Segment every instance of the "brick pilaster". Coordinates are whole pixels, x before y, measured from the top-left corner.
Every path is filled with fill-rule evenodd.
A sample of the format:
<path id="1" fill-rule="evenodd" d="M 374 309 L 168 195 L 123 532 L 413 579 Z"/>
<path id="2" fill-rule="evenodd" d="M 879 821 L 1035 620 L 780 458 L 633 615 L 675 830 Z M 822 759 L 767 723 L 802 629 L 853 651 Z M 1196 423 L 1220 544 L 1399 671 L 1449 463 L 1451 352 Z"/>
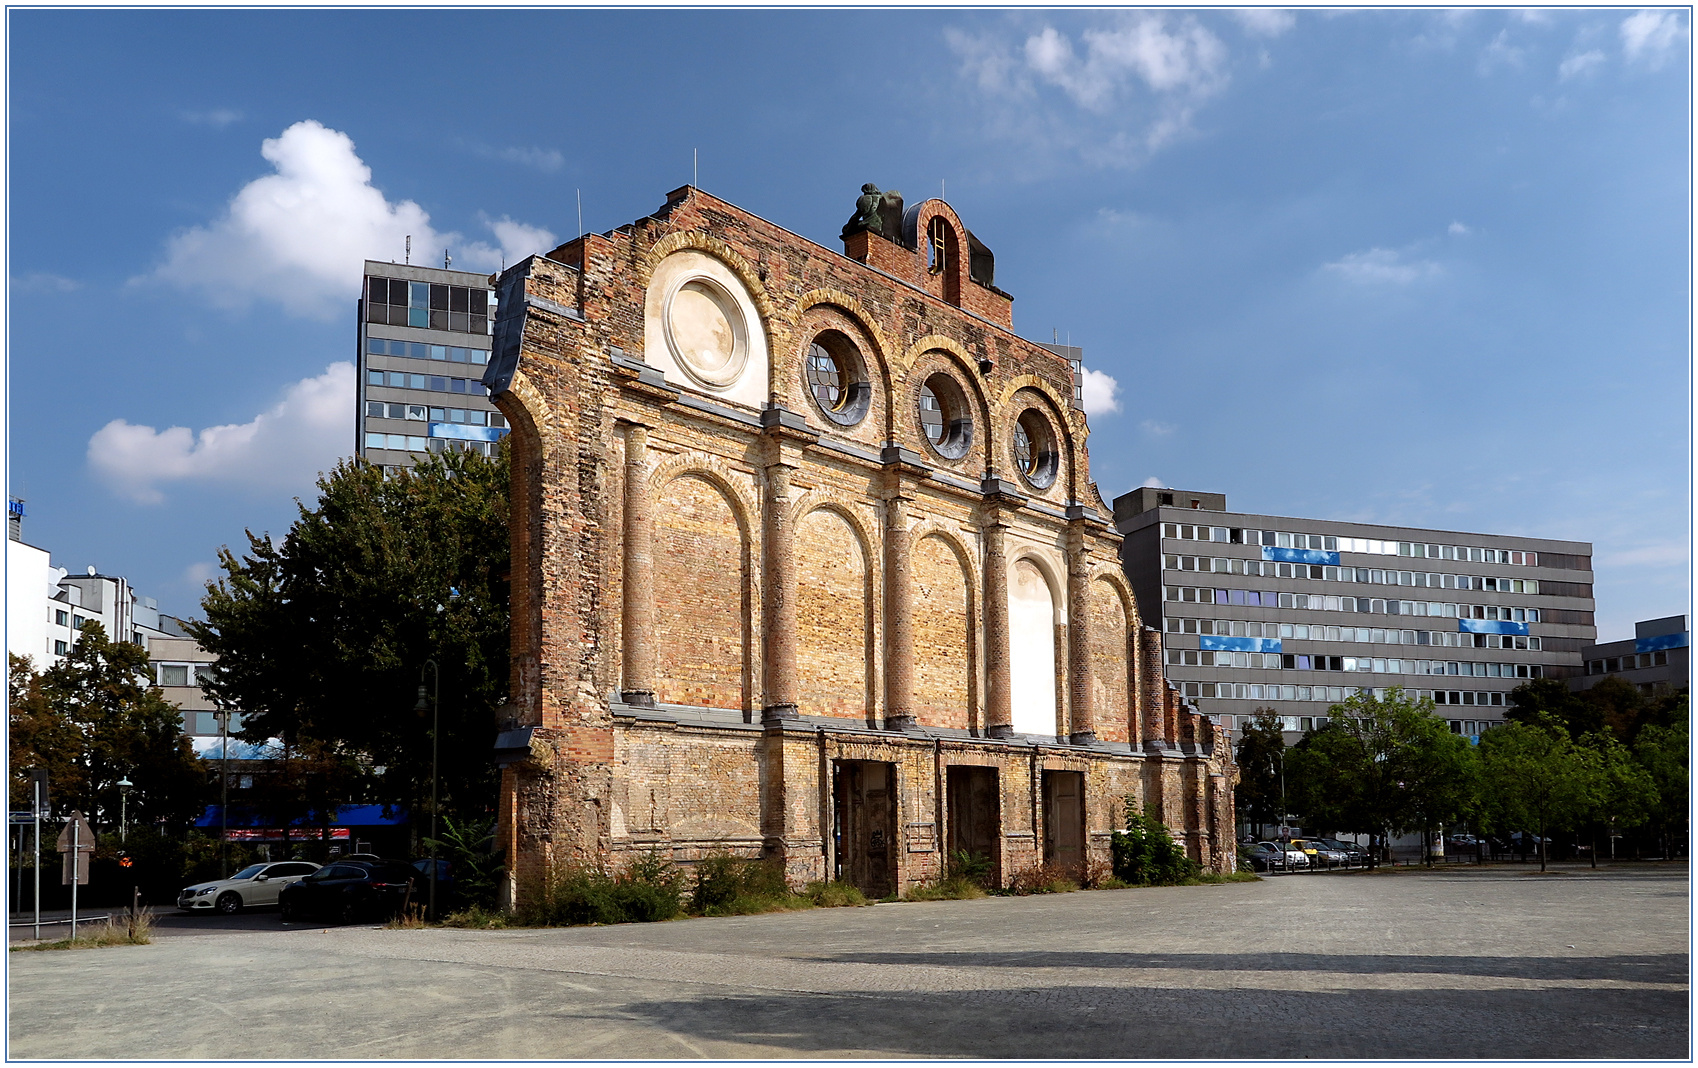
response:
<path id="1" fill-rule="evenodd" d="M 983 610 L 986 653 L 986 734 L 990 737 L 1008 737 L 1013 733 L 1012 722 L 1009 626 L 1008 575 L 1005 542 L 1007 525 L 999 511 L 992 508 L 987 515 L 983 532 L 985 549 Z"/>
<path id="2" fill-rule="evenodd" d="M 1166 683 L 1162 668 L 1162 644 L 1160 632 L 1146 626 L 1141 635 L 1140 647 L 1141 659 L 1139 738 L 1142 748 L 1147 751 L 1158 751 L 1163 748 L 1162 735 L 1165 717 Z"/>
<path id="3" fill-rule="evenodd" d="M 886 646 L 885 685 L 885 728 L 893 730 L 909 729 L 917 724 L 913 711 L 913 646 L 910 539 L 907 523 L 907 501 L 899 477 L 893 475 L 894 485 L 885 502 L 885 610 L 884 629 Z"/>
<path id="4" fill-rule="evenodd" d="M 793 541 L 793 525 L 790 513 L 792 465 L 786 461 L 782 445 L 774 441 L 774 460 L 767 465 L 763 506 L 763 576 L 765 641 L 763 661 L 764 685 L 763 722 L 797 717 L 796 690 L 797 651 L 796 587 Z"/>
<path id="5" fill-rule="evenodd" d="M 1093 677 L 1089 645 L 1090 625 L 1088 540 L 1085 536 L 1082 522 L 1074 521 L 1068 527 L 1068 626 L 1067 633 L 1070 719 L 1070 740 L 1074 745 L 1095 743 Z"/>
<path id="6" fill-rule="evenodd" d="M 648 488 L 647 428 L 633 423 L 626 430 L 623 511 L 623 586 L 622 625 L 623 677 L 620 697 L 626 704 L 654 707 L 654 658 L 652 635 L 654 604 L 653 577 L 653 526 Z"/>

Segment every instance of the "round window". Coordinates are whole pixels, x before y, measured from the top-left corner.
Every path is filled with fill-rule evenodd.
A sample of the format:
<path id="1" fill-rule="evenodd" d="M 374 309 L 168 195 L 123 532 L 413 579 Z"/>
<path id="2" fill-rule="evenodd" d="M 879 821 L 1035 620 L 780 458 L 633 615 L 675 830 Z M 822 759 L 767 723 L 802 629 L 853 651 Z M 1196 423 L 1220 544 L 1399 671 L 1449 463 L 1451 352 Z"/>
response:
<path id="1" fill-rule="evenodd" d="M 1054 483 L 1059 467 L 1059 453 L 1054 432 L 1048 420 L 1038 409 L 1028 408 L 1018 417 L 1013 430 L 1013 451 L 1015 468 L 1027 483 L 1038 489 L 1046 489 Z"/>
<path id="2" fill-rule="evenodd" d="M 822 413 L 833 422 L 845 426 L 855 425 L 864 418 L 870 406 L 871 388 L 862 362 L 848 339 L 834 332 L 823 334 L 810 345 L 805 363 L 804 375 L 807 389 Z"/>
<path id="3" fill-rule="evenodd" d="M 748 328 L 738 302 L 714 280 L 702 275 L 687 279 L 673 291 L 667 302 L 665 317 L 666 338 L 678 363 L 699 384 L 712 388 L 726 388 L 740 377 L 748 358 Z"/>
<path id="4" fill-rule="evenodd" d="M 919 396 L 919 416 L 921 427 L 931 447 L 944 458 L 954 460 L 966 455 L 972 439 L 972 423 L 964 391 L 952 376 L 940 372 L 929 377 L 922 386 Z"/>

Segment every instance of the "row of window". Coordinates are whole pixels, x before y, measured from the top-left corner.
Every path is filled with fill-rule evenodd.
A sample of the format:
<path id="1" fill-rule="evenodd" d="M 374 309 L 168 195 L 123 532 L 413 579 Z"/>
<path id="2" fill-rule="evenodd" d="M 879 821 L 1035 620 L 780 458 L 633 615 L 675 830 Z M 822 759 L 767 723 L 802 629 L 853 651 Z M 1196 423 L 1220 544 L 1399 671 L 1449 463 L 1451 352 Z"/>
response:
<path id="1" fill-rule="evenodd" d="M 1167 652 L 1167 663 L 1171 666 L 1224 667 L 1268 670 L 1304 670 L 1426 675 L 1450 675 L 1495 678 L 1540 678 L 1542 673 L 1539 665 L 1475 662 L 1463 662 L 1301 654 L 1174 649 Z"/>
<path id="2" fill-rule="evenodd" d="M 1383 699 L 1388 687 L 1295 686 L 1266 684 L 1222 683 L 1183 683 L 1183 692 L 1186 697 L 1213 697 L 1243 700 L 1327 701 L 1337 703 L 1359 693 Z M 1430 698 L 1437 704 L 1455 705 L 1504 706 L 1510 704 L 1503 691 L 1457 691 L 1420 689 L 1403 691 L 1413 699 Z M 1239 716 L 1240 726 L 1244 726 L 1251 717 Z"/>
<path id="3" fill-rule="evenodd" d="M 1315 610 L 1525 622 L 1539 622 L 1540 609 L 1505 606 L 1395 600 L 1341 596 L 1280 593 L 1273 591 L 1253 591 L 1163 586 L 1163 600 L 1173 602 L 1288 608 Z"/>
<path id="4" fill-rule="evenodd" d="M 508 426 L 504 417 L 498 413 L 481 410 L 429 407 L 425 405 L 368 401 L 366 405 L 366 416 L 373 418 L 385 418 L 418 421 L 443 422 L 502 428 Z"/>
<path id="5" fill-rule="evenodd" d="M 56 609 L 48 608 L 50 621 L 56 625 L 79 630 L 87 620 L 83 615 Z"/>
<path id="6" fill-rule="evenodd" d="M 1293 732 L 1304 732 L 1325 727 L 1329 720 L 1328 716 L 1276 716 L 1282 731 Z M 1474 736 L 1501 725 L 1501 721 L 1486 721 L 1459 720 L 1447 722 L 1451 733 Z M 1258 717 L 1252 715 L 1222 716 L 1225 726 L 1231 727 L 1235 718 L 1240 729 L 1251 727 Z"/>
<path id="7" fill-rule="evenodd" d="M 368 337 L 366 345 L 367 353 L 424 360 L 465 363 L 481 365 L 487 364 L 490 351 L 483 349 L 407 342 L 398 340 Z"/>
<path id="8" fill-rule="evenodd" d="M 1666 651 L 1657 651 L 1652 653 L 1628 654 L 1623 656 L 1587 661 L 1587 675 L 1606 674 L 1655 666 L 1664 666 L 1668 663 Z"/>
<path id="9" fill-rule="evenodd" d="M 1402 571 L 1356 567 L 1165 554 L 1162 565 L 1168 570 L 1236 574 L 1250 576 L 1303 579 L 1481 591 L 1538 594 L 1539 580 Z"/>
<path id="10" fill-rule="evenodd" d="M 462 451 L 473 452 L 486 456 L 495 456 L 499 447 L 497 442 L 379 433 L 365 433 L 365 449 L 387 449 L 400 451 L 441 453 L 451 451 Z M 385 467 L 386 471 L 400 470 Z"/>
<path id="11" fill-rule="evenodd" d="M 157 684 L 163 687 L 170 686 L 190 686 L 191 672 L 194 684 L 209 680 L 213 677 L 213 666 L 209 664 L 177 664 L 161 663 L 155 665 L 157 673 Z"/>
<path id="12" fill-rule="evenodd" d="M 367 321 L 373 323 L 443 330 L 466 333 L 487 334 L 490 294 L 487 289 L 374 277 L 368 277 Z"/>
<path id="13" fill-rule="evenodd" d="M 185 730 L 192 734 L 207 735 L 219 735 L 220 729 L 216 715 L 210 711 L 184 712 Z M 241 730 L 243 716 L 238 713 L 230 713 L 228 729 L 232 736 Z M 239 785 L 234 775 L 232 775 L 232 787 Z M 244 785 L 251 787 L 251 780 Z"/>
<path id="14" fill-rule="evenodd" d="M 488 395 L 487 389 L 480 381 L 391 371 L 368 370 L 368 385 L 484 396 Z"/>
<path id="15" fill-rule="evenodd" d="M 1478 634 L 1453 631 L 1401 630 L 1393 628 L 1361 628 L 1247 621 L 1169 618 L 1166 622 L 1167 632 L 1218 636 L 1391 644 L 1465 648 L 1505 648 L 1537 651 L 1542 648 L 1538 636 L 1504 634 Z"/>
<path id="16" fill-rule="evenodd" d="M 1163 523 L 1163 538 L 1208 541 L 1232 544 L 1255 545 L 1334 552 L 1342 552 L 1534 566 L 1539 562 L 1535 552 L 1344 537 L 1197 525 Z"/>

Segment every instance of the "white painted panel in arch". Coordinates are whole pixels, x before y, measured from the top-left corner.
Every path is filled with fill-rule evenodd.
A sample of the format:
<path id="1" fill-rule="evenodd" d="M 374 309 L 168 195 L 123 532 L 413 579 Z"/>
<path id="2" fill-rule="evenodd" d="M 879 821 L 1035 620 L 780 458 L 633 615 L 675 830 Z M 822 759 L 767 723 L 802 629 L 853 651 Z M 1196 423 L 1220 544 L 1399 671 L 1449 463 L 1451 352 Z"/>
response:
<path id="1" fill-rule="evenodd" d="M 1014 564 L 1009 584 L 1009 618 L 1012 727 L 1018 733 L 1053 735 L 1057 734 L 1055 621 L 1056 617 L 1054 596 L 1045 575 L 1030 560 L 1020 559 Z"/>

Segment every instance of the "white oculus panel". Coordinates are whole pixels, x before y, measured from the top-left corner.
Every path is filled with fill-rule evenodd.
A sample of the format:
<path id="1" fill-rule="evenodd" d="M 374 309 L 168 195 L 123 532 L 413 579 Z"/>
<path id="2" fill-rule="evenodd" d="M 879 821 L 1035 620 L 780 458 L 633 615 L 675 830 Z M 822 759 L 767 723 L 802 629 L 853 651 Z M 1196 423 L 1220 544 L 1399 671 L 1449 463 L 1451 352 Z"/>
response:
<path id="1" fill-rule="evenodd" d="M 766 331 L 747 288 L 722 261 L 697 250 L 684 250 L 667 257 L 656 267 L 645 297 L 644 361 L 664 374 L 671 385 L 758 410 L 768 397 L 769 363 Z"/>

